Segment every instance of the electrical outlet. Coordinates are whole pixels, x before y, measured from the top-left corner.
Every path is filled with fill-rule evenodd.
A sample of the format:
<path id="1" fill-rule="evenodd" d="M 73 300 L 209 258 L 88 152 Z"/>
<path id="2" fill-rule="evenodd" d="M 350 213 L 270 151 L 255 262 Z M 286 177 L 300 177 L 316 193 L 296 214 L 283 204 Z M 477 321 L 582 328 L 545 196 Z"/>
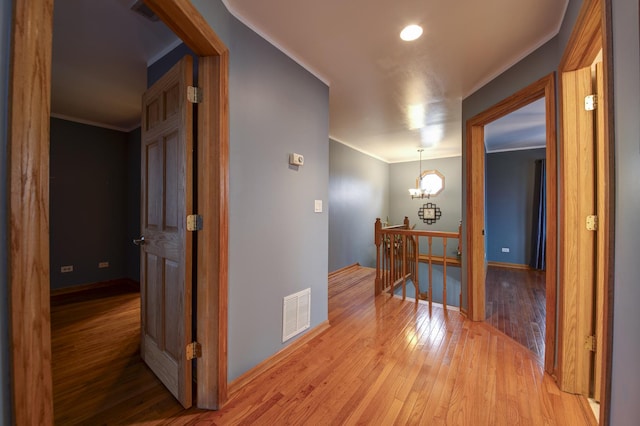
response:
<path id="1" fill-rule="evenodd" d="M 73 265 L 65 265 L 67 266 L 63 266 L 60 268 L 60 272 L 63 273 L 73 272 Z"/>
<path id="2" fill-rule="evenodd" d="M 501 249 L 503 253 L 508 253 L 510 252 L 510 248 L 506 247 L 504 247 Z"/>
<path id="3" fill-rule="evenodd" d="M 99 262 L 98 264 L 98 268 L 108 268 L 109 266 L 109 262 L 107 261 L 103 261 L 105 262 Z"/>

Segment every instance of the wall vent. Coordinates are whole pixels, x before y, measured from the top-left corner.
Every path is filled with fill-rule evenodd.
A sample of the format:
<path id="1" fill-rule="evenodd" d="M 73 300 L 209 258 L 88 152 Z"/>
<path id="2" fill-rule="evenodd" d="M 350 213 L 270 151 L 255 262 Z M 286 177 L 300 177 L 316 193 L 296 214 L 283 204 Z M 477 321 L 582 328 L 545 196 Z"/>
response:
<path id="1" fill-rule="evenodd" d="M 283 333 L 282 342 L 286 341 L 310 327 L 310 288 L 285 297 L 283 304 Z"/>
<path id="2" fill-rule="evenodd" d="M 139 14 L 145 18 L 153 22 L 159 21 L 159 17 L 141 0 L 137 0 L 131 7 L 130 9 L 135 12 Z"/>

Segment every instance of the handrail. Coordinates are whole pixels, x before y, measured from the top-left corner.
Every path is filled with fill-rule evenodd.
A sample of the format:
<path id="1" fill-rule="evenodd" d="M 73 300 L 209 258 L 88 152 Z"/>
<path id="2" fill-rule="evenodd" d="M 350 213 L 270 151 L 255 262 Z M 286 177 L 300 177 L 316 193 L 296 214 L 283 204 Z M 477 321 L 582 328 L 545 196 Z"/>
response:
<path id="1" fill-rule="evenodd" d="M 460 258 L 447 256 L 447 247 L 449 238 L 458 240 L 458 254 L 461 250 L 461 224 L 457 233 L 437 231 L 415 230 L 410 228 L 409 220 L 406 216 L 403 224 L 383 227 L 379 217 L 375 223 L 376 266 L 375 295 L 388 290 L 391 296 L 397 286 L 402 285 L 402 296 L 404 301 L 406 294 L 406 280 L 410 278 L 415 286 L 416 304 L 419 298 L 419 263 L 427 263 L 429 272 L 428 281 L 428 289 L 426 297 L 431 309 L 432 301 L 432 264 L 443 264 L 443 305 L 446 309 L 447 304 L 446 265 L 460 266 Z M 433 238 L 441 238 L 443 249 L 442 257 L 433 253 Z M 427 238 L 428 253 L 420 253 L 420 238 Z"/>

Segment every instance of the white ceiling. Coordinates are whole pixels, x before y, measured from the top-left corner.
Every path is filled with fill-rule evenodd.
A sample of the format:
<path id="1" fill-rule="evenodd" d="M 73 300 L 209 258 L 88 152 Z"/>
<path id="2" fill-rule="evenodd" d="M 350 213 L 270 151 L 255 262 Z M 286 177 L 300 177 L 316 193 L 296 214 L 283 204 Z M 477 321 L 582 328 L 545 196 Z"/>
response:
<path id="1" fill-rule="evenodd" d="M 496 152 L 540 148 L 546 147 L 545 98 L 541 98 L 505 116 L 485 126 L 484 130 L 485 146 L 488 153 Z"/>
<path id="2" fill-rule="evenodd" d="M 54 5 L 54 22 L 52 68 L 52 115 L 123 131 L 131 130 L 140 124 L 141 96 L 146 88 L 146 67 L 181 42 L 161 21 L 153 22 L 129 10 L 135 0 L 55 0 Z"/>
<path id="3" fill-rule="evenodd" d="M 425 159 L 461 155 L 461 100 L 557 34 L 568 0 L 489 0 L 479 1 L 367 0 L 335 0 L 313 1 L 287 0 L 223 0 L 231 12 L 330 86 L 330 137 L 388 162 L 416 161 L 418 147 L 425 147 Z M 53 115 L 129 130 L 139 123 L 141 93 L 146 86 L 146 66 L 178 43 L 174 35 L 161 23 L 153 23 L 128 10 L 134 0 L 55 0 L 52 106 Z M 424 27 L 424 35 L 414 43 L 403 42 L 399 37 L 400 30 L 409 23 L 418 23 Z"/>

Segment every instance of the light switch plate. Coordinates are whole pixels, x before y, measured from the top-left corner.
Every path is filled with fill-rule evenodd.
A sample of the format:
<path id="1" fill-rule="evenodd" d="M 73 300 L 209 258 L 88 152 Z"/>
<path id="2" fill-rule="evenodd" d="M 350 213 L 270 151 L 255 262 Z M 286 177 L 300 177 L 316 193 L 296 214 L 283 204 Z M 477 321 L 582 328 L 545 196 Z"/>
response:
<path id="1" fill-rule="evenodd" d="M 315 200 L 314 211 L 314 212 L 319 213 L 323 211 L 322 202 L 322 200 Z"/>

